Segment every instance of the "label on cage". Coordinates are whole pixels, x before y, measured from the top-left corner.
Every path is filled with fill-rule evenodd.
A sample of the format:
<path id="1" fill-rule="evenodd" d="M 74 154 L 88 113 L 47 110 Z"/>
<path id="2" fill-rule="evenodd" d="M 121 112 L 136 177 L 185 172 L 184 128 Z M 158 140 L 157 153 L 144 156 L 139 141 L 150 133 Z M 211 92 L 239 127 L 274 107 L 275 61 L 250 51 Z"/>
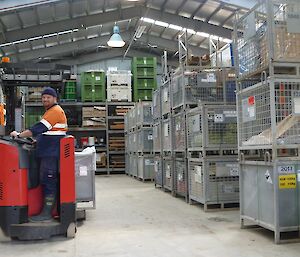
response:
<path id="1" fill-rule="evenodd" d="M 267 170 L 265 174 L 265 177 L 268 183 L 273 184 L 271 176 L 269 170 Z"/>
<path id="2" fill-rule="evenodd" d="M 279 178 L 279 189 L 295 189 L 296 187 L 297 182 L 296 181 L 296 174 L 290 174 L 288 175 L 280 175 Z"/>
<path id="3" fill-rule="evenodd" d="M 207 76 L 207 82 L 216 82 L 216 77 L 214 73 L 208 73 Z"/>
<path id="4" fill-rule="evenodd" d="M 180 123 L 177 123 L 176 126 L 176 131 L 180 131 L 181 127 Z"/>
<path id="5" fill-rule="evenodd" d="M 168 88 L 164 88 L 164 91 L 163 96 L 164 102 L 167 102 L 168 100 Z"/>
<path id="6" fill-rule="evenodd" d="M 169 163 L 166 168 L 166 178 L 170 179 L 171 177 L 171 171 Z"/>
<path id="7" fill-rule="evenodd" d="M 230 176 L 239 176 L 239 169 L 238 164 L 231 163 L 233 164 L 226 164 L 226 168 L 227 167 L 229 168 L 229 172 Z"/>
<path id="8" fill-rule="evenodd" d="M 194 117 L 192 121 L 192 126 L 193 132 L 197 132 L 200 131 L 200 116 L 199 114 L 195 116 Z"/>
<path id="9" fill-rule="evenodd" d="M 237 117 L 237 112 L 235 111 L 223 111 L 224 116 L 230 118 L 235 117 L 233 118 Z"/>
<path id="10" fill-rule="evenodd" d="M 242 100 L 242 120 L 243 122 L 247 122 L 256 120 L 256 110 L 255 97 L 253 96 L 246 98 Z"/>
<path id="11" fill-rule="evenodd" d="M 178 179 L 178 181 L 183 181 L 183 174 L 182 173 L 178 173 L 177 177 Z"/>
<path id="12" fill-rule="evenodd" d="M 83 166 L 79 167 L 79 175 L 82 176 L 87 176 L 87 166 Z"/>
<path id="13" fill-rule="evenodd" d="M 217 123 L 223 123 L 225 121 L 224 116 L 223 114 L 215 114 L 214 117 L 214 122 Z"/>
<path id="14" fill-rule="evenodd" d="M 297 176 L 297 181 L 300 182 L 300 171 L 298 169 L 297 173 L 298 171 Z"/>
<path id="15" fill-rule="evenodd" d="M 280 174 L 284 174 L 295 173 L 295 171 L 294 166 L 290 165 L 291 166 L 278 166 L 278 173 Z"/>
<path id="16" fill-rule="evenodd" d="M 136 139 L 136 133 L 133 137 L 133 140 L 135 143 Z"/>
<path id="17" fill-rule="evenodd" d="M 147 166 L 154 165 L 154 161 L 149 159 L 145 159 L 145 165 Z"/>
<path id="18" fill-rule="evenodd" d="M 165 137 L 169 135 L 169 125 L 168 124 L 164 124 L 164 135 Z"/>
<path id="19" fill-rule="evenodd" d="M 196 166 L 194 167 L 195 169 L 195 182 L 198 183 L 202 183 L 202 167 L 200 166 Z"/>
<path id="20" fill-rule="evenodd" d="M 288 0 L 287 9 L 286 19 L 287 21 L 287 32 L 290 33 L 300 33 L 300 5 L 298 0 Z"/>
<path id="21" fill-rule="evenodd" d="M 294 97 L 293 100 L 293 111 L 295 115 L 299 115 L 300 113 L 300 97 Z"/>
<path id="22" fill-rule="evenodd" d="M 154 166 L 154 170 L 157 174 L 158 170 L 158 161 L 155 161 Z"/>
<path id="23" fill-rule="evenodd" d="M 245 41 L 249 41 L 248 40 L 256 35 L 256 25 L 255 16 L 255 12 L 250 12 L 252 13 L 249 13 L 245 20 L 244 31 L 243 31 L 244 33 Z"/>
<path id="24" fill-rule="evenodd" d="M 100 76 L 96 76 L 95 79 L 96 81 L 100 81 L 101 79 L 101 77 Z"/>
<path id="25" fill-rule="evenodd" d="M 148 140 L 153 140 L 153 136 L 152 135 L 148 135 Z"/>
<path id="26" fill-rule="evenodd" d="M 223 185 L 222 190 L 223 188 L 223 193 L 234 193 L 234 186 L 232 185 Z"/>

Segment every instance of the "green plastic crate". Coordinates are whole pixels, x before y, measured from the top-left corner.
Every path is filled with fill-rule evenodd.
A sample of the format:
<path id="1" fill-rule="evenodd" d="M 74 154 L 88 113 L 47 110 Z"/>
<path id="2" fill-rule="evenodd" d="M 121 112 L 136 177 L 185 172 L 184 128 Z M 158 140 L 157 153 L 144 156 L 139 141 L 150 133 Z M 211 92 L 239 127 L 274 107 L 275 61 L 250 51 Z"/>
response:
<path id="1" fill-rule="evenodd" d="M 137 67 L 138 66 L 145 66 L 156 67 L 156 63 L 157 63 L 156 57 L 134 57 L 132 61 L 133 65 L 133 66 Z"/>
<path id="2" fill-rule="evenodd" d="M 152 90 L 146 89 L 147 90 L 140 89 L 136 89 L 135 87 L 134 92 L 134 97 L 133 97 L 135 102 L 142 101 L 152 101 Z"/>
<path id="3" fill-rule="evenodd" d="M 63 98 L 65 99 L 72 100 L 76 100 L 77 98 L 76 89 L 77 85 L 76 87 L 76 81 L 66 81 L 65 83 L 64 90 L 64 94 Z"/>
<path id="4" fill-rule="evenodd" d="M 105 85 L 105 73 L 101 71 L 93 71 L 91 72 L 85 72 L 81 73 L 81 85 L 91 84 L 104 85 Z"/>
<path id="5" fill-rule="evenodd" d="M 156 76 L 156 69 L 153 67 L 135 67 L 133 70 L 133 76 L 139 78 L 155 78 Z"/>
<path id="6" fill-rule="evenodd" d="M 67 89 L 71 88 L 75 88 L 76 90 L 76 81 L 66 81 L 65 84 L 65 88 Z"/>
<path id="7" fill-rule="evenodd" d="M 157 83 L 156 79 L 152 78 L 144 79 L 146 78 L 134 78 L 134 87 L 138 89 L 156 89 L 157 87 Z"/>
<path id="8" fill-rule="evenodd" d="M 83 102 L 91 101 L 92 102 L 105 101 L 106 99 L 106 89 L 105 84 L 103 85 L 92 84 L 90 85 L 81 85 L 81 98 Z"/>

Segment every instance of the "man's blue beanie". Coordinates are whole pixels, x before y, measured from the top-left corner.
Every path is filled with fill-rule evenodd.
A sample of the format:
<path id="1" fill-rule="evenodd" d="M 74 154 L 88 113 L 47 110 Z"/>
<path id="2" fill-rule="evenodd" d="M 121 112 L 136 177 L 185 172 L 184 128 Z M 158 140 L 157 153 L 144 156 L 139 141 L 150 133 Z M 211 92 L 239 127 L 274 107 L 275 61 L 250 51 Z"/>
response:
<path id="1" fill-rule="evenodd" d="M 52 97 L 57 97 L 57 93 L 53 88 L 49 87 L 48 87 L 44 89 L 42 93 L 42 96 L 46 94 L 49 95 L 54 96 Z"/>

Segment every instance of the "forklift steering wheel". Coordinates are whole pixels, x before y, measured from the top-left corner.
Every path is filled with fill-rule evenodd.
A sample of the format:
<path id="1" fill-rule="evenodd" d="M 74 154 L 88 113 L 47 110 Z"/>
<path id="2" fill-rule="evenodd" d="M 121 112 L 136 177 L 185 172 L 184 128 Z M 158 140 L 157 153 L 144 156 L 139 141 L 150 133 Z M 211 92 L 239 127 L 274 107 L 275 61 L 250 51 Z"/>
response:
<path id="1" fill-rule="evenodd" d="M 21 144 L 25 144 L 32 145 L 34 144 L 34 140 L 31 138 L 24 138 L 14 137 L 13 140 L 18 143 Z"/>

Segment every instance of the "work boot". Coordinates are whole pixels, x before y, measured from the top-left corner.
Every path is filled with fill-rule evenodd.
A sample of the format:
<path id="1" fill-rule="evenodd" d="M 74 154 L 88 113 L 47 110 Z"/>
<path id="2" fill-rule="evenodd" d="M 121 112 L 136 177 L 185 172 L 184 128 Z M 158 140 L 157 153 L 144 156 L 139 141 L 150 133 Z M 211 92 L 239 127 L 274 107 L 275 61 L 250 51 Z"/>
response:
<path id="1" fill-rule="evenodd" d="M 55 204 L 55 202 L 56 200 L 54 195 L 49 195 L 45 197 L 44 202 L 43 209 L 41 213 L 39 215 L 30 217 L 29 221 L 30 220 L 32 222 L 51 222 L 52 220 L 52 210 Z"/>

